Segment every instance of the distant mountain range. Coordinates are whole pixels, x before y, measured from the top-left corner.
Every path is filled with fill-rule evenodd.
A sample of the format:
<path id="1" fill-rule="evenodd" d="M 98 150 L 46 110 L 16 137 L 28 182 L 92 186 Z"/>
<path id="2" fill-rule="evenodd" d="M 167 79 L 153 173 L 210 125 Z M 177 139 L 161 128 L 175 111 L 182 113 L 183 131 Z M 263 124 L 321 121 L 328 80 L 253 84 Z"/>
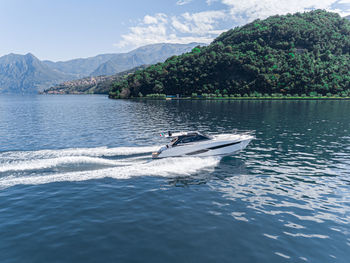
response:
<path id="1" fill-rule="evenodd" d="M 113 75 L 113 74 L 137 67 L 141 65 L 152 64 L 165 61 L 169 57 L 175 55 L 179 55 L 191 51 L 194 47 L 200 45 L 204 45 L 197 43 L 193 43 L 189 44 L 157 44 L 144 46 L 137 49 L 128 53 L 122 54 L 117 54 L 107 61 L 99 66 L 90 74 L 91 76 L 108 75 Z"/>
<path id="2" fill-rule="evenodd" d="M 80 58 L 67 61 L 62 61 L 54 62 L 46 60 L 42 62 L 44 63 L 51 68 L 67 74 L 74 74 L 76 78 L 80 78 L 90 76 L 92 72 L 100 66 L 108 61 L 118 55 L 119 54 L 103 54 L 92 57 L 86 58 Z M 100 74 L 103 75 L 105 74 Z"/>
<path id="3" fill-rule="evenodd" d="M 116 54 L 106 54 L 98 55 L 94 57 L 70 60 L 61 62 L 41 61 L 32 54 L 21 55 L 11 54 L 0 57 L 0 93 L 33 93 L 40 92 L 53 86 L 63 82 L 90 76 L 113 75 L 142 65 L 151 64 L 162 62 L 167 58 L 174 55 L 179 55 L 183 53 L 191 51 L 195 46 L 203 44 L 195 43 L 188 44 L 158 44 L 143 46 L 128 53 Z"/>
<path id="4" fill-rule="evenodd" d="M 34 93 L 47 87 L 55 83 L 69 79 L 72 79 L 76 76 L 61 72 L 50 67 L 29 53 L 25 55 L 10 54 L 0 58 L 0 93 Z"/>

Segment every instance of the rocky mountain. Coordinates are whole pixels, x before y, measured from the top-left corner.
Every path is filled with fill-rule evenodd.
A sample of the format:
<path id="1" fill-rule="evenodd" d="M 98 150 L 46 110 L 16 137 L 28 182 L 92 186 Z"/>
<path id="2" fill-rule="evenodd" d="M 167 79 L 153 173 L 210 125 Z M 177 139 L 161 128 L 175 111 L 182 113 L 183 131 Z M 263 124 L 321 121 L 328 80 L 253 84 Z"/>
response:
<path id="1" fill-rule="evenodd" d="M 135 72 L 138 70 L 142 70 L 148 66 L 140 66 L 129 70 L 112 75 L 108 76 L 104 75 L 100 76 L 93 76 L 80 79 L 76 80 L 68 81 L 62 83 L 42 92 L 42 94 L 108 94 L 111 88 L 113 83 L 121 80 L 126 77 L 130 74 Z"/>
<path id="2" fill-rule="evenodd" d="M 51 68 L 55 69 L 64 73 L 73 74 L 78 78 L 82 78 L 88 76 L 94 76 L 111 75 L 146 64 L 152 64 L 165 61 L 169 56 L 182 54 L 189 51 L 194 47 L 201 44 L 197 43 L 192 43 L 188 44 L 154 44 L 141 47 L 127 53 L 113 54 L 103 54 L 88 58 L 82 58 L 65 61 L 54 62 L 50 61 L 42 61 Z"/>
<path id="3" fill-rule="evenodd" d="M 92 57 L 75 59 L 67 61 L 60 61 L 56 62 L 48 61 L 49 60 L 43 61 L 43 62 L 51 68 L 59 71 L 64 73 L 73 74 L 78 78 L 82 78 L 88 76 L 102 64 L 117 56 L 119 54 L 102 54 Z M 103 75 L 107 75 L 105 74 L 100 74 Z"/>
<path id="4" fill-rule="evenodd" d="M 66 80 L 73 79 L 75 75 L 69 74 L 65 74 L 50 67 L 31 54 L 29 53 L 25 55 L 10 54 L 2 57 L 0 57 L 0 93 L 34 93 L 38 91 L 41 91 L 50 86 Z"/>
<path id="5" fill-rule="evenodd" d="M 90 75 L 93 76 L 106 75 L 110 75 L 143 65 L 149 64 L 153 64 L 165 61 L 169 57 L 173 55 L 179 55 L 190 51 L 196 46 L 201 44 L 197 43 L 191 43 L 189 44 L 154 44 L 141 47 L 132 51 L 128 53 L 121 54 L 117 54 L 109 60 L 102 64 L 93 71 Z"/>
<path id="6" fill-rule="evenodd" d="M 158 44 L 141 47 L 128 53 L 118 54 L 104 54 L 93 57 L 56 62 L 48 61 L 41 61 L 32 54 L 23 55 L 11 54 L 0 57 L 0 93 L 35 93 L 56 85 L 62 82 L 89 76 L 111 75 L 131 69 L 142 65 L 162 62 L 168 57 L 174 55 L 178 55 L 188 51 L 199 43 L 192 43 L 190 44 Z"/>

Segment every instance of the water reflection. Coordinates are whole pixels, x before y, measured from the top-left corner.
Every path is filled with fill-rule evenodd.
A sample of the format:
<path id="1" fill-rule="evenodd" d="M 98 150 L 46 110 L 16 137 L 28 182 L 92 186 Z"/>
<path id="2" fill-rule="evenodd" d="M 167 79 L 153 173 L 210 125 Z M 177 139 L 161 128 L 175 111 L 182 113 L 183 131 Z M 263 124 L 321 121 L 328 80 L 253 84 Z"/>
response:
<path id="1" fill-rule="evenodd" d="M 260 234 L 267 239 L 278 242 L 297 242 L 298 252 L 285 247 L 275 251 L 275 255 L 287 259 L 307 261 L 314 257 L 309 251 L 313 247 L 318 247 L 318 256 L 326 261 L 344 256 L 350 252 L 349 232 L 350 220 L 350 190 L 349 186 L 350 156 L 350 139 L 349 135 L 350 123 L 347 112 L 350 108 L 350 102 L 327 101 L 291 102 L 253 102 L 221 102 L 214 104 L 214 102 L 189 102 L 189 109 L 182 109 L 187 113 L 184 124 L 178 123 L 172 119 L 172 107 L 168 105 L 169 122 L 176 126 L 192 127 L 200 122 L 205 131 L 215 130 L 225 132 L 232 129 L 247 130 L 254 130 L 256 138 L 246 150 L 235 156 L 223 158 L 211 174 L 202 173 L 189 177 L 172 179 L 168 182 L 174 186 L 189 186 L 205 183 L 213 192 L 220 193 L 222 199 L 213 201 L 209 213 L 220 217 L 227 215 L 237 222 L 262 225 Z M 329 253 L 329 244 L 329 240 L 336 240 L 338 248 Z M 311 244 L 300 240 L 312 240 Z M 191 115 L 189 111 L 196 112 Z"/>
<path id="2" fill-rule="evenodd" d="M 350 252 L 350 181 L 349 177 L 350 163 L 350 101 L 116 101 L 94 96 L 50 96 L 37 98 L 41 101 L 23 98 L 13 98 L 11 102 L 0 98 L 0 164 L 3 174 L 0 185 L 4 207 L 2 215 L 12 219 L 2 228 L 7 246 L 14 248 L 24 240 L 22 233 L 34 233 L 31 238 L 42 238 L 44 246 L 52 237 L 49 232 L 38 235 L 37 230 L 51 225 L 55 218 L 64 219 L 54 236 L 63 233 L 62 240 L 78 229 L 99 229 L 82 239 L 79 235 L 66 246 L 72 248 L 82 240 L 103 240 L 112 232 L 123 239 L 109 239 L 98 243 L 110 246 L 111 251 L 123 246 L 133 247 L 138 239 L 142 248 L 146 243 L 159 251 L 166 243 L 164 237 L 169 237 L 168 244 L 173 252 L 174 244 L 186 250 L 177 250 L 178 256 L 184 251 L 193 256 L 194 248 L 202 247 L 196 255 L 208 261 L 230 261 L 239 254 L 238 262 L 279 262 L 283 259 L 295 262 L 347 262 Z M 179 131 L 198 130 L 205 132 L 225 133 L 235 131 L 254 131 L 256 137 L 246 149 L 239 154 L 221 159 L 183 158 L 153 161 L 146 160 L 154 147 L 167 142 L 156 135 L 167 130 Z M 96 215 L 87 216 L 86 211 L 96 211 Z M 224 260 L 219 260 L 220 255 L 228 255 Z M 101 232 L 100 226 L 105 226 L 106 230 Z M 13 225 L 13 219 L 20 220 Z M 126 222 L 119 225 L 112 222 Z M 213 255 L 213 260 L 207 258 Z"/>
<path id="3" fill-rule="evenodd" d="M 281 156 L 268 157 L 263 152 L 263 157 L 259 155 L 259 151 L 252 147 L 237 157 L 242 163 L 235 161 L 231 163 L 230 159 L 224 159 L 213 174 L 218 173 L 223 180 L 218 180 L 209 185 L 217 191 L 222 192 L 224 197 L 231 200 L 240 200 L 247 203 L 250 208 L 265 214 L 276 215 L 284 213 L 288 213 L 301 220 L 309 220 L 320 223 L 329 220 L 344 224 L 350 223 L 350 212 L 349 208 L 350 200 L 350 191 L 346 177 L 346 171 L 349 167 L 336 171 L 327 166 L 324 162 L 320 162 L 316 159 L 312 162 L 303 160 L 302 155 L 300 161 L 296 160 L 292 162 L 288 158 Z M 242 165 L 237 166 L 237 162 Z"/>

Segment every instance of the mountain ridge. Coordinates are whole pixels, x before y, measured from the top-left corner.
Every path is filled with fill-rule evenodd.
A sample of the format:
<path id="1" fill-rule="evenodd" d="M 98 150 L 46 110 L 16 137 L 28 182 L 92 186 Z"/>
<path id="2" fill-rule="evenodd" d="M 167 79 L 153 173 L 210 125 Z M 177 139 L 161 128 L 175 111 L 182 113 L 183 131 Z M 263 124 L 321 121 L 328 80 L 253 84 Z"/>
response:
<path id="1" fill-rule="evenodd" d="M 44 60 L 43 62 L 52 68 L 53 68 L 64 73 L 73 74 L 74 74 L 79 78 L 88 76 L 101 64 L 106 62 L 116 55 L 116 54 L 111 53 L 107 53 L 105 54 L 101 54 L 91 57 L 84 58 L 80 58 L 64 61 L 59 61 L 55 62 L 48 60 Z"/>
<path id="2" fill-rule="evenodd" d="M 0 57 L 0 93 L 33 93 L 40 92 L 51 87 L 63 82 L 90 76 L 107 75 L 112 75 L 141 65 L 164 61 L 168 56 L 180 54 L 194 47 L 197 43 L 191 43 L 189 44 L 157 44 L 144 46 L 131 51 L 127 53 L 105 54 L 101 54 L 93 57 L 54 62 L 46 60 L 42 61 L 30 53 L 23 55 L 15 54 L 11 53 L 7 55 Z M 159 53 L 159 46 L 168 47 L 165 51 Z"/>
<path id="3" fill-rule="evenodd" d="M 51 68 L 43 63 L 31 53 L 27 53 L 26 55 L 19 55 L 11 53 L 11 54 L 0 57 L 0 93 L 34 93 L 42 90 L 49 85 L 73 78 L 74 76 L 60 72 Z"/>
<path id="4" fill-rule="evenodd" d="M 182 54 L 187 52 L 191 50 L 196 46 L 204 44 L 198 43 L 193 42 L 188 44 L 168 44 L 164 43 L 154 44 L 143 46 L 133 50 L 127 53 L 118 54 L 96 68 L 96 70 L 91 73 L 90 76 L 108 75 L 112 75 L 116 73 L 120 72 L 143 65 L 149 64 L 153 64 L 165 61 L 169 56 L 169 54 L 176 55 Z"/>

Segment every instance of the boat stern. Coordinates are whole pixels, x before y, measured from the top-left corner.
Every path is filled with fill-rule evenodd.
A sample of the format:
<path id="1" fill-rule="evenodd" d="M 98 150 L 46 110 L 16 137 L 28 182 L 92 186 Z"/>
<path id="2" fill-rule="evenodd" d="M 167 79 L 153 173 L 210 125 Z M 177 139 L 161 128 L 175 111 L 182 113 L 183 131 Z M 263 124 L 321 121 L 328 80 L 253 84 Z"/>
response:
<path id="1" fill-rule="evenodd" d="M 159 158 L 159 154 L 161 153 L 157 152 L 153 152 L 152 155 L 152 159 L 155 159 Z"/>

